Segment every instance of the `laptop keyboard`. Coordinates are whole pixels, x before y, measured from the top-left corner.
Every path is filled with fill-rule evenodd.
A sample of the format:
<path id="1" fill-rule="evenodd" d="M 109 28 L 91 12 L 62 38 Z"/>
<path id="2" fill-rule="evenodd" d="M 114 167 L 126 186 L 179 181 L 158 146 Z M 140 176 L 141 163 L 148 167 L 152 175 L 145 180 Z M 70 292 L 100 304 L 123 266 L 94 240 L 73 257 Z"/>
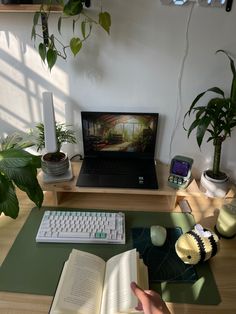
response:
<path id="1" fill-rule="evenodd" d="M 147 172 L 148 167 L 147 166 L 147 161 L 139 161 L 131 159 L 123 159 L 125 160 L 119 159 L 92 159 L 91 162 L 88 160 L 84 160 L 82 170 L 83 173 L 92 174 L 107 174 L 111 175 L 116 174 L 125 174 L 136 173 L 138 174 L 143 172 L 143 171 Z M 150 167 L 151 163 L 149 160 L 148 164 Z"/>

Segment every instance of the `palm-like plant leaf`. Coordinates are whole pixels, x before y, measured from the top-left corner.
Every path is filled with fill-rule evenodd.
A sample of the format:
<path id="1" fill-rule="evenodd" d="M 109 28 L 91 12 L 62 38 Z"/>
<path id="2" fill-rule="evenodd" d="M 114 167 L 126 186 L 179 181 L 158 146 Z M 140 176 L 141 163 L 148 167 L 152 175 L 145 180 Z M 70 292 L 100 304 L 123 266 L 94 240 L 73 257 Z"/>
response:
<path id="1" fill-rule="evenodd" d="M 191 133 L 199 124 L 199 119 L 196 119 L 196 121 L 195 119 L 189 128 L 187 136 L 189 137 Z"/>
<path id="2" fill-rule="evenodd" d="M 231 70 L 234 76 L 235 74 L 236 76 L 235 64 L 234 66 L 234 61 L 227 52 L 221 49 L 220 49 L 215 52 L 217 53 L 222 52 L 223 53 L 229 58 L 230 62 Z"/>
<path id="3" fill-rule="evenodd" d="M 192 132 L 192 131 L 196 129 L 196 136 L 197 142 L 199 147 L 201 147 L 203 139 L 206 133 L 211 133 L 206 142 L 212 141 L 215 148 L 213 166 L 213 173 L 216 178 L 220 173 L 220 155 L 222 142 L 228 137 L 231 136 L 231 131 L 236 125 L 236 71 L 234 63 L 234 60 L 230 57 L 228 53 L 223 50 L 219 50 L 215 53 L 221 52 L 225 54 L 230 60 L 230 65 L 233 76 L 231 87 L 230 97 L 226 98 L 223 90 L 217 87 L 213 87 L 203 92 L 196 96 L 189 108 L 189 110 L 185 113 L 183 121 L 183 126 L 187 133 L 188 138 Z M 197 104 L 202 97 L 208 92 L 212 92 L 220 96 L 210 99 L 206 106 L 197 106 Z M 188 128 L 186 128 L 185 123 L 187 116 L 189 117 L 191 114 L 195 114 L 195 118 Z"/>
<path id="4" fill-rule="evenodd" d="M 207 116 L 205 116 L 201 119 L 200 119 L 198 124 L 197 131 L 197 142 L 199 147 L 201 147 L 201 146 L 203 139 L 204 136 L 211 121 L 211 117 Z"/>
<path id="5" fill-rule="evenodd" d="M 74 130 L 70 129 L 70 125 L 66 125 L 65 123 L 60 123 L 56 122 L 55 126 L 57 142 L 57 151 L 59 152 L 63 143 L 76 143 L 76 139 Z M 31 134 L 35 139 L 35 144 L 37 147 L 37 152 L 45 147 L 44 132 L 44 124 L 42 123 L 38 123 L 35 130 L 31 130 Z"/>
<path id="6" fill-rule="evenodd" d="M 232 101 L 235 105 L 236 106 L 236 73 L 234 61 L 226 51 L 222 50 L 217 50 L 216 53 L 221 52 L 225 54 L 228 58 L 230 62 L 231 72 L 232 70 L 233 77 L 231 85 L 230 97 Z M 236 112 L 236 108 L 235 107 L 235 110 Z"/>
<path id="7" fill-rule="evenodd" d="M 208 92 L 214 92 L 224 97 L 224 93 L 220 88 L 216 87 L 211 87 L 213 88 L 208 89 L 205 91 L 196 96 L 196 97 L 192 103 L 188 111 L 185 113 L 183 122 L 183 126 L 186 131 L 185 123 L 186 117 L 191 115 L 192 111 L 195 111 L 199 109 L 201 107 L 195 107 L 195 106 L 202 97 Z"/>

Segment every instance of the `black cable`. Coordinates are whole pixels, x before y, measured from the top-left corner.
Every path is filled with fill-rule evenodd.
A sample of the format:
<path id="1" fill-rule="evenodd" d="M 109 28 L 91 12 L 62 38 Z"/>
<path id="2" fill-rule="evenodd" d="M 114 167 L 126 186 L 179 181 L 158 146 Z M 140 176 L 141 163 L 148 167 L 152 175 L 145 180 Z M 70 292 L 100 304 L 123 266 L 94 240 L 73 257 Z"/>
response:
<path id="1" fill-rule="evenodd" d="M 79 160 L 83 160 L 83 156 L 80 154 L 76 154 L 74 155 L 70 158 L 71 162 L 74 158 L 79 157 Z"/>

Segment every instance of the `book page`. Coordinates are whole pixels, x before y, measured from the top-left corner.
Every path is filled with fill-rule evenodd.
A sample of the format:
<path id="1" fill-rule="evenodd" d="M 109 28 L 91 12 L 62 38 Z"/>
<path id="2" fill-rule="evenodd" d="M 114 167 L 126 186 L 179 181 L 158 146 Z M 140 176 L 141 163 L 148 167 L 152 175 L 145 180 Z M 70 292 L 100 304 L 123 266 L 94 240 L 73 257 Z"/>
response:
<path id="1" fill-rule="evenodd" d="M 104 283 L 102 300 L 101 309 L 101 314 L 111 314 L 124 312 L 128 312 L 129 309 L 134 308 L 137 304 L 137 298 L 133 294 L 131 290 L 130 285 L 131 281 L 137 282 L 138 278 L 137 273 L 137 253 L 136 249 L 134 249 L 120 254 L 113 257 L 107 261 L 106 268 Z"/>
<path id="2" fill-rule="evenodd" d="M 50 314 L 99 314 L 102 294 L 105 267 L 105 263 L 101 258 L 89 253 L 73 249 L 68 261 L 67 261 L 62 273 L 56 294 L 55 296 Z"/>
<path id="3" fill-rule="evenodd" d="M 146 265 L 144 263 L 142 259 L 139 259 L 138 262 L 139 266 L 138 267 L 138 275 L 137 284 L 144 290 L 148 290 L 149 288 L 148 273 L 148 269 Z"/>

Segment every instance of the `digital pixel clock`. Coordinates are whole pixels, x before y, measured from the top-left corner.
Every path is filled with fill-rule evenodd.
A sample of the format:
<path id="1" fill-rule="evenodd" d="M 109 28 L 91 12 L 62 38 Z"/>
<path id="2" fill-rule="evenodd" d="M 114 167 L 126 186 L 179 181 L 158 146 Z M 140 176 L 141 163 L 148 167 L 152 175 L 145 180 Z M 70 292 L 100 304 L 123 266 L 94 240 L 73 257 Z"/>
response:
<path id="1" fill-rule="evenodd" d="M 186 188 L 190 181 L 191 177 L 191 170 L 193 162 L 193 159 L 188 157 L 184 156 L 177 155 L 172 159 L 170 169 L 170 173 L 168 178 L 168 182 L 169 186 L 170 186 L 177 189 L 182 188 L 182 189 Z"/>

